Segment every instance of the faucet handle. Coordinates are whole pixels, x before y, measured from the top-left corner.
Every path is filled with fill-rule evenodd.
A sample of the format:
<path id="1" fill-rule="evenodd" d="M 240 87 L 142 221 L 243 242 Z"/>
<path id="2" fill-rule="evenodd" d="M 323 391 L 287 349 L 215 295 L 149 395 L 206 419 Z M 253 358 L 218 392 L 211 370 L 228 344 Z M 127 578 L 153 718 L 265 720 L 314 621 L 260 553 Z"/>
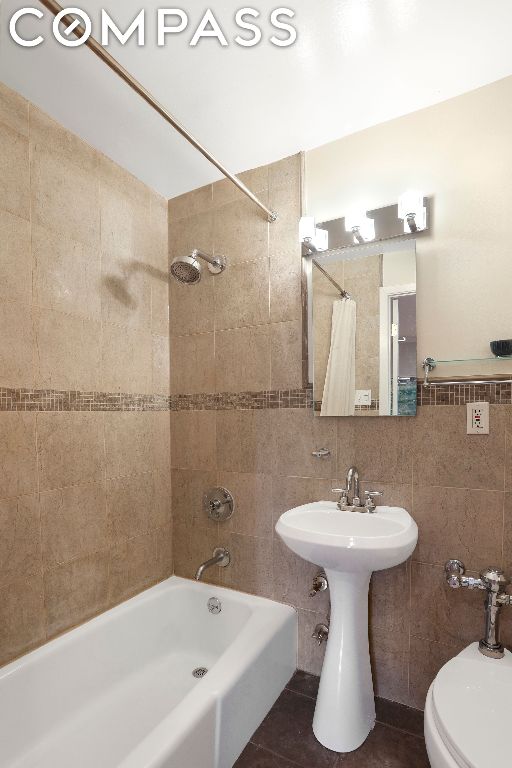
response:
<path id="1" fill-rule="evenodd" d="M 367 511 L 374 512 L 376 508 L 376 504 L 375 504 L 373 499 L 384 496 L 383 492 L 375 491 L 365 491 L 365 497 L 366 499 L 365 503 L 365 507 Z"/>
<path id="2" fill-rule="evenodd" d="M 339 510 L 345 510 L 348 506 L 348 489 L 342 488 L 332 488 L 331 491 L 332 493 L 341 494 L 337 503 Z"/>

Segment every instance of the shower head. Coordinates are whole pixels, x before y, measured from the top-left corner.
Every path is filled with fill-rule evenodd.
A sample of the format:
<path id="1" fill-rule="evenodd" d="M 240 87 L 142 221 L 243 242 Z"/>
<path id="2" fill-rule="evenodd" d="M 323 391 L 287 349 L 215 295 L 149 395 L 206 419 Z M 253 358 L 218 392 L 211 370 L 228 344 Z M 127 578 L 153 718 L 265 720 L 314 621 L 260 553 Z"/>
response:
<path id="1" fill-rule="evenodd" d="M 209 271 L 213 274 L 220 274 L 226 268 L 226 262 L 223 256 L 212 257 L 195 248 L 189 255 L 177 257 L 172 261 L 170 268 L 171 275 L 179 282 L 183 284 L 191 285 L 200 281 L 202 267 L 199 259 L 201 259 L 207 262 Z"/>

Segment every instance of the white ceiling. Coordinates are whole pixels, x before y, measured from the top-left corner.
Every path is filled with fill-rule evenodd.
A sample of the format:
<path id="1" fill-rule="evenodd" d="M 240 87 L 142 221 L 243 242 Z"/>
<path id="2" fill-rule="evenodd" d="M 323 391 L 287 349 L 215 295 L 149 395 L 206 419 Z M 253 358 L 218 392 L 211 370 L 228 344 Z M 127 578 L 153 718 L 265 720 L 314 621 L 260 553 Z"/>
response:
<path id="1" fill-rule="evenodd" d="M 120 25 L 127 25 L 141 8 L 147 8 L 147 41 L 145 47 L 112 45 L 108 50 L 137 78 L 224 164 L 236 173 L 320 145 L 350 133 L 443 100 L 512 74 L 512 3 L 508 0 L 493 0 L 492 7 L 481 0 L 290 0 L 285 5 L 295 10 L 299 39 L 293 47 L 277 48 L 268 43 L 268 25 L 264 41 L 255 48 L 221 47 L 215 39 L 204 39 L 195 49 L 187 45 L 206 7 L 195 0 L 181 0 L 175 5 L 190 13 L 189 31 L 170 37 L 166 49 L 155 46 L 156 7 L 169 7 L 157 0 L 141 3 L 136 0 L 76 0 L 76 5 L 90 14 L 98 37 L 99 8 L 105 8 Z M 38 48 L 20 48 L 7 36 L 7 21 L 14 11 L 29 4 L 20 0 L 0 0 L 0 79 L 168 198 L 218 179 L 220 174 L 85 48 L 65 49 L 50 38 Z M 230 41 L 235 37 L 234 13 L 243 4 L 238 0 L 217 0 L 210 4 Z M 256 0 L 252 4 L 266 19 L 282 0 Z M 24 22 L 23 33 L 41 29 L 41 22 Z"/>

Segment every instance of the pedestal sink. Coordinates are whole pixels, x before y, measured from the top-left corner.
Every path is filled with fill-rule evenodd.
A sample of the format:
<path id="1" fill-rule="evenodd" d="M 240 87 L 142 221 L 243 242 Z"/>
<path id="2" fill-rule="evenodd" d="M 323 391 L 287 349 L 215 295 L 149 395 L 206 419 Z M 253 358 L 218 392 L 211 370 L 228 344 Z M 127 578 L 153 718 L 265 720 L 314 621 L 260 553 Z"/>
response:
<path id="1" fill-rule="evenodd" d="M 368 644 L 368 589 L 372 572 L 392 567 L 404 562 L 412 553 L 416 545 L 418 533 L 417 526 L 404 508 L 381 506 L 373 513 L 339 509 L 335 502 L 316 502 L 292 509 L 282 515 L 276 525 L 276 531 L 287 546 L 299 556 L 324 568 L 329 582 L 331 605 L 330 627 L 313 724 L 314 735 L 325 747 L 338 752 L 351 752 L 364 742 L 375 723 L 374 696 Z"/>

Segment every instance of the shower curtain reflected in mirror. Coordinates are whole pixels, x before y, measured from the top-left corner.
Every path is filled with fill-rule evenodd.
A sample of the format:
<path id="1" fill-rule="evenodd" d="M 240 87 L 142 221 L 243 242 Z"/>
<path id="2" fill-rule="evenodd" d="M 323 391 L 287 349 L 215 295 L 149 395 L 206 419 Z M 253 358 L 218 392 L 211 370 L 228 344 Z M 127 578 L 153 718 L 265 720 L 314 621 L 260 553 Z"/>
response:
<path id="1" fill-rule="evenodd" d="M 321 416 L 351 416 L 355 414 L 355 358 L 356 336 L 356 302 L 351 299 L 339 299 L 333 302 L 332 313 L 331 344 L 322 399 Z"/>

